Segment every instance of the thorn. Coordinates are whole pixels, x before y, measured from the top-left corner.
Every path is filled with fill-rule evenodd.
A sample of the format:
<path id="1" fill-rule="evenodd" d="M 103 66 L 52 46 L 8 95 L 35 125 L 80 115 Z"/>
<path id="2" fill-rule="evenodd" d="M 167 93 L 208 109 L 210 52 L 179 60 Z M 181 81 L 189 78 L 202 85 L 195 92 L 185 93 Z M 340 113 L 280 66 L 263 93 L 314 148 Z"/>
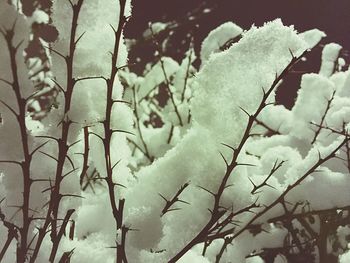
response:
<path id="1" fill-rule="evenodd" d="M 74 8 L 75 5 L 73 4 L 71 0 L 68 0 L 72 8 Z"/>
<path id="2" fill-rule="evenodd" d="M 165 202 L 169 202 L 162 194 L 158 193 L 163 199 Z"/>
<path id="3" fill-rule="evenodd" d="M 76 169 L 73 169 L 70 171 L 66 173 L 61 177 L 64 178 L 74 172 L 78 170 L 78 168 L 74 168 Z"/>
<path id="4" fill-rule="evenodd" d="M 67 153 L 66 157 L 71 165 L 73 170 L 74 168 L 75 170 L 75 168 L 74 164 L 72 160 L 68 155 Z"/>
<path id="5" fill-rule="evenodd" d="M 77 141 L 69 145 L 68 148 L 70 148 L 76 144 L 80 142 L 81 142 L 81 140 L 77 140 Z"/>
<path id="6" fill-rule="evenodd" d="M 220 152 L 219 152 L 226 165 L 227 168 L 229 165 L 223 154 Z"/>
<path id="7" fill-rule="evenodd" d="M 179 202 L 190 205 L 190 203 L 186 201 L 179 199 L 175 201 Z"/>
<path id="8" fill-rule="evenodd" d="M 321 151 L 317 150 L 318 154 L 319 162 L 322 161 L 322 157 L 320 152 Z"/>
<path id="9" fill-rule="evenodd" d="M 55 83 L 55 84 L 63 93 L 64 95 L 66 92 L 60 84 L 53 78 L 50 79 Z"/>
<path id="10" fill-rule="evenodd" d="M 114 100 L 111 102 L 116 103 L 124 103 L 130 105 L 132 105 L 132 103 L 124 100 Z"/>
<path id="11" fill-rule="evenodd" d="M 250 119 L 251 116 L 246 110 L 239 106 L 239 107 Z"/>
<path id="12" fill-rule="evenodd" d="M 293 59 L 297 59 L 296 58 L 293 53 L 291 49 L 289 47 L 289 51 Z"/>
<path id="13" fill-rule="evenodd" d="M 233 151 L 234 152 L 237 150 L 233 147 L 227 144 L 223 143 L 220 143 L 223 145 L 227 147 Z"/>
<path id="14" fill-rule="evenodd" d="M 40 145 L 33 150 L 30 154 L 32 157 L 34 155 L 36 151 L 37 151 L 41 148 L 45 146 L 49 141 L 49 140 L 45 142 Z"/>
<path id="15" fill-rule="evenodd" d="M 237 163 L 237 166 L 245 166 L 252 167 L 256 167 L 256 165 L 255 164 L 241 163 Z"/>
<path id="16" fill-rule="evenodd" d="M 4 101 L 0 99 L 0 101 L 6 108 L 10 110 L 11 114 L 12 112 L 17 118 L 18 115 L 16 111 L 10 106 L 5 102 Z"/>
<path id="17" fill-rule="evenodd" d="M 111 168 L 112 172 L 113 170 L 121 161 L 121 159 L 115 163 Z"/>
<path id="18" fill-rule="evenodd" d="M 0 81 L 3 82 L 11 87 L 12 87 L 13 83 L 11 83 L 11 82 L 4 79 L 0 78 Z"/>
<path id="19" fill-rule="evenodd" d="M 58 51 L 52 48 L 47 46 L 42 46 L 45 48 L 46 48 L 56 54 L 62 58 L 66 61 L 67 61 L 67 56 L 64 55 Z"/>
<path id="20" fill-rule="evenodd" d="M 13 32 L 15 31 L 16 23 L 17 25 L 18 15 L 15 19 L 11 29 L 12 33 Z"/>
<path id="21" fill-rule="evenodd" d="M 215 197 L 217 195 L 215 194 L 209 190 L 203 187 L 198 185 L 197 187 L 209 193 Z"/>
<path id="22" fill-rule="evenodd" d="M 122 130 L 118 129 L 116 129 L 111 131 L 113 132 L 111 133 L 115 133 L 116 132 L 129 134 L 135 136 L 136 136 L 134 133 Z"/>
<path id="23" fill-rule="evenodd" d="M 234 186 L 234 184 L 231 184 L 227 185 L 223 188 L 225 189 L 229 188 L 233 186 Z"/>
<path id="24" fill-rule="evenodd" d="M 59 142 L 59 139 L 56 138 L 51 136 L 34 136 L 37 138 L 44 138 L 53 140 L 57 142 Z"/>
<path id="25" fill-rule="evenodd" d="M 85 30 L 77 39 L 75 42 L 75 45 L 79 44 L 78 43 L 85 34 L 86 32 Z"/>
<path id="26" fill-rule="evenodd" d="M 86 198 L 80 195 L 72 194 L 60 194 L 60 198 L 67 197 L 74 197 L 84 199 Z"/>
<path id="27" fill-rule="evenodd" d="M 269 184 L 265 183 L 266 186 L 271 188 L 275 190 L 277 190 L 275 187 Z"/>
<path id="28" fill-rule="evenodd" d="M 104 142 L 104 138 L 103 138 L 99 135 L 94 132 L 89 132 L 89 134 L 91 134 L 97 137 L 103 142 Z"/>
<path id="29" fill-rule="evenodd" d="M 48 157 L 54 160 L 58 163 L 58 159 L 51 155 L 42 151 L 39 151 L 39 152 Z"/>
<path id="30" fill-rule="evenodd" d="M 127 64 L 122 66 L 117 67 L 117 69 L 118 71 L 125 68 L 129 68 L 137 64 L 135 63 L 129 63 L 131 64 Z"/>
<path id="31" fill-rule="evenodd" d="M 164 214 L 168 212 L 174 211 L 181 210 L 180 208 L 170 208 L 172 209 L 168 209 Z"/>
<path id="32" fill-rule="evenodd" d="M 117 32 L 113 25 L 111 24 L 108 25 L 112 28 L 112 29 L 115 34 Z"/>
<path id="33" fill-rule="evenodd" d="M 119 186 L 126 189 L 127 187 L 122 184 L 118 183 L 113 183 L 114 186 Z"/>
<path id="34" fill-rule="evenodd" d="M 22 40 L 16 45 L 15 49 L 16 53 L 17 51 L 22 44 L 23 44 L 24 40 Z"/>
<path id="35" fill-rule="evenodd" d="M 251 182 L 255 189 L 256 185 L 255 184 L 249 176 L 248 178 L 250 182 Z"/>
<path id="36" fill-rule="evenodd" d="M 0 163 L 7 163 L 14 164 L 18 165 L 22 167 L 23 164 L 21 162 L 8 160 L 0 160 Z"/>

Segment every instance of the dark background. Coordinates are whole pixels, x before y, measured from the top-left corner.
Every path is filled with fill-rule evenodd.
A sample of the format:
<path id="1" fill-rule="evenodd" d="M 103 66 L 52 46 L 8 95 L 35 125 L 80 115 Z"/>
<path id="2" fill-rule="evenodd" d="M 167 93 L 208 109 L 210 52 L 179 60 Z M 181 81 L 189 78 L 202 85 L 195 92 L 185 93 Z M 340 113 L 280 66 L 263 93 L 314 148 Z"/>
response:
<path id="1" fill-rule="evenodd" d="M 154 56 L 154 42 L 142 40 L 142 34 L 148 27 L 148 22 L 167 22 L 172 21 L 177 25 L 170 39 L 170 48 L 164 53 L 180 61 L 188 47 L 188 34 L 193 35 L 196 52 L 200 51 L 200 45 L 202 41 L 211 30 L 226 21 L 232 21 L 244 29 L 249 29 L 252 24 L 259 25 L 276 18 L 281 18 L 285 25 L 293 25 L 300 32 L 310 29 L 317 28 L 325 32 L 328 36 L 321 43 L 335 42 L 342 45 L 344 49 L 342 53 L 343 57 L 349 62 L 347 50 L 350 50 L 350 0 L 209 0 L 205 1 L 195 0 L 133 0 L 133 15 L 126 28 L 126 37 L 136 39 L 137 43 L 130 53 L 130 62 L 135 62 L 139 57 L 137 65 L 134 69 L 135 72 L 141 73 L 145 63 L 150 62 Z M 296 92 L 299 87 L 300 76 L 295 74 L 284 81 L 288 88 L 276 95 L 279 102 L 289 108 L 293 105 Z M 318 72 L 322 48 L 318 47 L 309 53 L 307 62 L 301 62 L 297 69 L 306 72 Z M 212 12 L 205 14 L 201 11 L 206 8 L 210 8 Z M 196 19 L 190 20 L 191 15 Z"/>
<path id="2" fill-rule="evenodd" d="M 204 19 L 200 21 L 198 31 L 196 32 L 197 40 L 203 38 L 211 30 L 225 21 L 232 21 L 243 28 L 248 29 L 252 24 L 261 25 L 266 21 L 272 20 L 276 18 L 281 18 L 285 24 L 293 24 L 300 31 L 315 28 L 325 31 L 329 38 L 336 42 L 343 44 L 344 48 L 350 49 L 350 0 L 210 0 L 206 1 L 196 0 L 133 0 L 133 16 L 127 28 L 127 36 L 134 38 L 138 38 L 147 27 L 148 22 L 167 21 L 180 18 L 184 16 L 190 11 L 207 1 L 208 6 L 216 6 L 212 13 Z"/>

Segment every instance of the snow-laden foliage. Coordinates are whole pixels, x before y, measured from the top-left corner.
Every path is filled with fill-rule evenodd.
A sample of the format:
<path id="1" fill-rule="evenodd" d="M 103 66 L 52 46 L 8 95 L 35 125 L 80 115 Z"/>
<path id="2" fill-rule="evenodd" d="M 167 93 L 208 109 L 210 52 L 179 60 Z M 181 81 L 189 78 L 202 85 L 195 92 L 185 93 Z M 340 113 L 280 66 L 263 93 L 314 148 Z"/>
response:
<path id="1" fill-rule="evenodd" d="M 192 42 L 182 61 L 163 56 L 162 47 L 155 35 L 164 25 L 151 26 L 148 32 L 159 49 L 154 63 L 147 66 L 143 75 L 139 76 L 127 69 L 127 50 L 123 40 L 122 29 L 130 13 L 130 3 L 123 0 L 76 1 L 53 1 L 50 17 L 41 4 L 29 12 L 20 5 L 1 0 L 0 5 L 0 99 L 1 104 L 0 179 L 0 262 L 6 262 L 108 262 L 187 262 L 318 262 L 348 262 L 350 183 L 349 119 L 350 108 L 350 71 L 340 71 L 345 65 L 340 58 L 342 46 L 332 43 L 324 46 L 319 73 L 303 73 L 295 104 L 291 110 L 275 103 L 275 92 L 290 72 L 326 34 L 316 29 L 301 33 L 277 20 L 244 31 L 232 22 L 225 23 L 210 33 L 203 43 L 200 57 L 202 64 L 198 72 L 195 66 L 196 56 Z M 55 96 L 55 104 L 40 122 L 28 110 L 38 104 L 36 83 L 45 83 L 47 89 L 59 91 Z M 43 35 L 36 35 L 48 60 L 27 55 L 38 25 L 54 27 L 59 33 L 56 41 L 49 43 Z M 50 67 L 45 71 L 38 69 L 45 63 Z"/>

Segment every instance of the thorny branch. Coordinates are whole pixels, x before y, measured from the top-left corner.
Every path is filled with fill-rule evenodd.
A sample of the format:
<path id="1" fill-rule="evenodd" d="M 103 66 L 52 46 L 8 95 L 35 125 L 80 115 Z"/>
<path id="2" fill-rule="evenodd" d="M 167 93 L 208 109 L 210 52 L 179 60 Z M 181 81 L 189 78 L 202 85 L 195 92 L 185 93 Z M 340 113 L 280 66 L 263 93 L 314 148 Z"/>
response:
<path id="1" fill-rule="evenodd" d="M 256 194 L 261 192 L 262 191 L 257 192 L 259 189 L 265 186 L 267 186 L 273 188 L 275 188 L 267 183 L 267 182 L 276 171 L 280 168 L 281 168 L 284 162 L 284 161 L 279 162 L 279 164 L 277 160 L 276 161 L 269 174 L 268 175 L 261 184 L 257 185 L 251 180 L 253 179 L 248 178 L 251 182 L 253 186 L 253 188 L 251 192 L 251 194 Z"/>
<path id="2" fill-rule="evenodd" d="M 22 214 L 22 226 L 18 230 L 20 234 L 20 239 L 17 245 L 17 262 L 20 263 L 25 262 L 27 253 L 28 235 L 30 228 L 30 198 L 32 179 L 30 173 L 30 169 L 32 158 L 29 148 L 29 143 L 25 120 L 26 116 L 26 102 L 21 93 L 19 76 L 16 59 L 19 48 L 23 42 L 15 43 L 14 42 L 15 31 L 17 19 L 16 19 L 13 24 L 12 28 L 0 31 L 6 42 L 9 53 L 12 78 L 11 86 L 16 98 L 18 113 L 13 111 L 16 117 L 19 126 L 22 145 L 23 160 L 19 163 L 22 171 L 23 187 L 22 205 L 20 207 Z M 10 234 L 9 233 L 8 240 L 14 235 Z"/>
<path id="3" fill-rule="evenodd" d="M 111 71 L 109 76 L 106 80 L 107 92 L 107 100 L 105 114 L 105 119 L 102 123 L 104 128 L 104 138 L 101 137 L 104 147 L 106 171 L 107 174 L 105 179 L 107 183 L 109 194 L 110 203 L 117 230 L 116 239 L 116 263 L 128 263 L 125 249 L 126 235 L 129 229 L 123 224 L 123 216 L 125 201 L 123 198 L 116 202 L 116 194 L 115 187 L 120 184 L 115 183 L 113 179 L 113 169 L 116 165 L 112 164 L 111 155 L 111 140 L 114 132 L 111 126 L 112 108 L 115 100 L 113 98 L 113 90 L 115 81 L 117 77 L 118 69 L 117 67 L 120 41 L 122 36 L 122 31 L 127 20 L 124 13 L 125 13 L 126 0 L 119 0 L 120 9 L 119 14 L 119 21 L 117 31 L 113 28 L 115 39 L 114 48 L 111 59 Z"/>
<path id="4" fill-rule="evenodd" d="M 326 101 L 328 102 L 327 103 L 325 111 L 321 119 L 321 121 L 319 125 L 317 131 L 316 129 L 315 134 L 313 140 L 312 139 L 311 144 L 314 144 L 322 129 L 323 124 L 324 126 L 325 119 L 327 115 L 329 110 L 331 107 L 332 102 L 334 98 L 336 92 L 335 90 L 332 94 L 330 99 Z"/>
<path id="5" fill-rule="evenodd" d="M 77 83 L 73 75 L 73 68 L 74 56 L 78 42 L 76 39 L 76 33 L 78 25 L 78 20 L 81 8 L 83 4 L 84 0 L 78 0 L 75 4 L 70 2 L 72 10 L 72 16 L 68 54 L 64 55 L 54 50 L 51 50 L 65 61 L 67 70 L 66 85 L 65 89 L 61 86 L 62 91 L 65 99 L 64 108 L 64 117 L 60 123 L 61 130 L 61 134 L 59 138 L 53 138 L 57 141 L 58 147 L 58 153 L 56 170 L 54 183 L 50 189 L 51 190 L 46 217 L 42 226 L 38 230 L 37 242 L 33 249 L 32 255 L 30 259 L 30 263 L 34 263 L 38 255 L 42 243 L 47 233 L 48 226 L 51 226 L 50 237 L 51 235 L 52 246 L 49 261 L 54 263 L 60 241 L 65 230 L 66 224 L 62 224 L 59 228 L 57 225 L 59 211 L 59 207 L 62 197 L 67 196 L 60 193 L 60 189 L 61 183 L 65 176 L 64 171 L 64 167 L 66 160 L 71 162 L 68 155 L 68 151 L 70 147 L 68 139 L 70 128 L 73 123 L 68 117 L 68 113 L 71 107 L 72 94 L 76 83 Z M 67 210 L 65 217 L 68 221 L 70 217 L 73 214 L 74 210 Z"/>
<path id="6" fill-rule="evenodd" d="M 167 262 L 174 263 L 178 260 L 189 250 L 195 245 L 206 241 L 211 232 L 213 226 L 226 214 L 226 210 L 220 206 L 221 197 L 227 186 L 228 179 L 235 168 L 240 165 L 237 161 L 241 151 L 251 134 L 250 133 L 253 126 L 258 116 L 264 108 L 268 105 L 266 102 L 269 96 L 279 83 L 288 73 L 292 66 L 300 60 L 304 56 L 306 52 L 297 57 L 293 55 L 291 61 L 281 74 L 276 77 L 271 86 L 267 91 L 263 91 L 263 96 L 260 104 L 256 112 L 252 115 L 248 113 L 243 109 L 242 110 L 248 114 L 248 122 L 242 138 L 237 148 L 231 148 L 233 151 L 233 156 L 230 162 L 226 166 L 226 171 L 224 176 L 216 193 L 212 193 L 214 199 L 214 203 L 210 218 L 208 222 L 193 239 L 172 258 Z M 224 247 L 220 250 L 224 250 L 229 243 L 237 236 L 246 230 L 243 228 L 224 242 Z M 263 210 L 264 214 L 281 201 L 278 200 L 275 204 L 275 202 Z M 235 228 L 233 228 L 225 235 L 232 234 Z M 217 257 L 216 261 L 219 262 L 222 252 Z M 253 223 L 256 219 L 253 220 L 246 225 Z M 290 190 L 289 188 L 285 192 L 286 195 Z M 297 186 L 303 179 L 296 184 Z M 230 212 L 228 217 L 232 216 Z M 221 238 L 225 238 L 224 234 Z"/>
<path id="7" fill-rule="evenodd" d="M 189 183 L 185 183 L 185 184 L 180 187 L 180 188 L 174 196 L 174 197 L 169 200 L 165 198 L 162 194 L 159 194 L 164 200 L 166 203 L 163 209 L 162 208 L 162 212 L 161 216 L 162 216 L 166 213 L 172 211 L 180 210 L 180 208 L 172 208 L 173 205 L 177 202 L 188 204 L 190 204 L 189 203 L 183 200 L 179 199 L 179 197 L 184 190 L 189 186 Z"/>
<path id="8" fill-rule="evenodd" d="M 89 157 L 89 127 L 87 126 L 83 128 L 84 132 L 84 145 L 83 162 L 83 167 L 80 176 L 80 184 L 83 188 L 83 182 L 84 178 L 86 175 L 86 173 L 89 168 L 89 163 L 88 165 Z"/>

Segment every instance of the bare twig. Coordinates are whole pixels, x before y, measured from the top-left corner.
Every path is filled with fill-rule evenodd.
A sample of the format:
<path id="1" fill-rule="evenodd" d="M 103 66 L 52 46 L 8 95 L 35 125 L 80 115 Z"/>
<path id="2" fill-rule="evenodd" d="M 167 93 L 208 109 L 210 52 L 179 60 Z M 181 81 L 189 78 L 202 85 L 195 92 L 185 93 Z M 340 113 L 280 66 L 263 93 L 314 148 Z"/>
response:
<path id="1" fill-rule="evenodd" d="M 89 155 L 89 127 L 87 126 L 85 127 L 84 128 L 84 149 L 83 158 L 84 158 L 83 162 L 83 166 L 82 171 L 80 175 L 80 185 L 82 186 L 84 178 L 88 169 L 89 169 L 88 159 Z"/>
<path id="2" fill-rule="evenodd" d="M 162 194 L 159 194 L 164 200 L 166 203 L 163 209 L 162 208 L 162 212 L 161 216 L 162 216 L 166 213 L 172 211 L 179 210 L 179 208 L 172 208 L 173 205 L 177 202 L 186 203 L 184 204 L 189 204 L 189 203 L 183 200 L 179 199 L 179 197 L 184 190 L 189 186 L 189 183 L 185 183 L 185 184 L 180 187 L 180 188 L 174 196 L 174 197 L 169 200 L 165 198 Z"/>
<path id="3" fill-rule="evenodd" d="M 136 128 L 138 132 L 139 137 L 143 146 L 143 148 L 141 152 L 144 153 L 145 157 L 152 163 L 154 159 L 154 157 L 150 155 L 147 144 L 146 143 L 144 139 L 143 133 L 142 133 L 140 117 L 138 113 L 138 107 L 137 103 L 138 101 L 135 87 L 132 87 L 133 96 L 134 108 L 134 112 L 136 120 L 135 123 Z M 137 148 L 142 148 L 138 146 L 137 146 Z M 135 143 L 134 143 L 135 145 L 137 144 Z"/>
<path id="4" fill-rule="evenodd" d="M 164 62 L 162 59 L 163 53 L 161 48 L 158 42 L 154 36 L 152 25 L 150 25 L 150 32 L 151 30 L 153 40 L 157 48 L 159 60 L 164 77 L 167 90 L 169 96 L 171 101 L 174 108 L 174 110 L 179 121 L 180 126 L 183 126 L 183 122 L 177 106 L 175 100 L 174 95 L 171 90 L 170 88 L 170 84 L 169 77 L 166 72 Z"/>
<path id="5" fill-rule="evenodd" d="M 314 143 L 316 140 L 321 130 L 328 112 L 330 108 L 336 92 L 335 90 L 332 94 L 331 98 L 327 101 L 327 105 L 324 113 L 321 119 L 321 121 L 319 125 L 317 131 L 316 129 L 315 134 L 313 140 L 312 139 L 311 144 L 315 144 Z"/>

